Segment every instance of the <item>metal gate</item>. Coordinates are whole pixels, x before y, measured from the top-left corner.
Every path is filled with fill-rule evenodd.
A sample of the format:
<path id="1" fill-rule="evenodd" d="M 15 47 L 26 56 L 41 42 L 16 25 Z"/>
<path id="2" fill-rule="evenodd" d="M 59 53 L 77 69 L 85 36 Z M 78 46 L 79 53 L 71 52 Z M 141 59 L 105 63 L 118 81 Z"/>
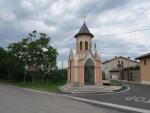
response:
<path id="1" fill-rule="evenodd" d="M 84 84 L 87 85 L 94 85 L 95 83 L 95 79 L 94 81 L 95 77 L 94 64 L 94 63 L 91 59 L 87 59 L 85 63 L 84 70 Z"/>

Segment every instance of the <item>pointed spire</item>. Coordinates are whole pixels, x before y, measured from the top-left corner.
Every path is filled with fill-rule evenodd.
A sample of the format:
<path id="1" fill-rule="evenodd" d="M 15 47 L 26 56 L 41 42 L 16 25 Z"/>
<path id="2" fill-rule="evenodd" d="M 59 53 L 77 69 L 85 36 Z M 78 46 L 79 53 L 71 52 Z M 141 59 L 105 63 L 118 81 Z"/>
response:
<path id="1" fill-rule="evenodd" d="M 85 21 L 84 21 L 82 26 L 78 33 L 75 35 L 75 38 L 80 35 L 91 35 L 89 36 L 94 37 L 90 32 L 87 27 L 85 23 Z"/>
<path id="2" fill-rule="evenodd" d="M 70 49 L 69 60 L 73 59 L 73 52 L 72 48 Z"/>
<path id="3" fill-rule="evenodd" d="M 95 59 L 100 60 L 100 56 L 97 50 L 96 49 L 95 53 L 94 57 L 95 55 Z"/>
<path id="4" fill-rule="evenodd" d="M 97 57 L 99 56 L 97 50 L 95 50 L 95 58 L 99 58 Z"/>
<path id="5" fill-rule="evenodd" d="M 97 51 L 96 44 L 95 42 L 94 44 L 94 51 L 96 52 Z"/>

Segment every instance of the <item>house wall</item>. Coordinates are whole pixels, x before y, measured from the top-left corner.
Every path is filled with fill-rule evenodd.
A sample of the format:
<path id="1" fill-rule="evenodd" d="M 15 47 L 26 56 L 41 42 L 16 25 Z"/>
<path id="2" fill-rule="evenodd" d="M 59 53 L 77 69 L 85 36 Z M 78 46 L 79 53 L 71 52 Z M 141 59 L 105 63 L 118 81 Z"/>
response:
<path id="1" fill-rule="evenodd" d="M 144 58 L 140 60 L 140 64 L 141 74 L 141 83 L 148 84 L 150 84 L 150 57 L 146 58 Z M 144 64 L 144 59 L 146 59 L 146 64 Z"/>
<path id="2" fill-rule="evenodd" d="M 128 80 L 126 81 L 130 80 L 128 81 L 140 82 L 141 81 L 141 77 L 140 70 L 129 70 L 129 73 L 128 71 L 124 71 L 123 74 L 122 80 Z"/>
<path id="3" fill-rule="evenodd" d="M 119 80 L 120 78 L 120 72 L 111 72 L 110 75 L 111 75 L 111 79 L 115 80 Z"/>
<path id="4" fill-rule="evenodd" d="M 111 61 L 107 62 L 103 64 L 102 63 L 103 69 L 103 70 L 105 74 L 106 79 L 111 79 L 111 75 L 109 71 L 114 69 L 117 68 L 118 68 L 118 60 L 120 63 L 120 65 L 122 61 L 123 63 L 123 68 L 132 67 L 138 65 L 139 65 L 139 64 L 133 61 L 129 60 L 119 57 Z"/>

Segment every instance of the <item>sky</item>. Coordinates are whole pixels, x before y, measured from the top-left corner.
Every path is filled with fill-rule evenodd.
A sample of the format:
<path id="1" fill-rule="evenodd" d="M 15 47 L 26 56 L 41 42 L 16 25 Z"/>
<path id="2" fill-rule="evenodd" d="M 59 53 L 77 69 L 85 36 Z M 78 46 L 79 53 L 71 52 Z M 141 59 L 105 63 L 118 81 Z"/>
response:
<path id="1" fill-rule="evenodd" d="M 104 61 L 112 58 L 115 56 L 122 56 L 129 57 L 129 56 L 133 59 L 138 56 L 146 53 L 150 51 L 150 0 L 0 0 L 0 46 L 6 48 L 9 43 L 17 42 L 28 35 L 28 33 L 34 30 L 48 34 L 49 37 L 51 37 L 51 43 L 58 51 L 59 55 L 57 59 L 58 65 L 60 68 L 62 60 L 65 68 L 66 67 L 70 48 L 75 49 L 75 40 L 74 36 L 80 29 L 84 21 L 85 21 L 90 31 L 94 36 L 93 41 L 93 45 L 95 42 L 102 61 Z"/>

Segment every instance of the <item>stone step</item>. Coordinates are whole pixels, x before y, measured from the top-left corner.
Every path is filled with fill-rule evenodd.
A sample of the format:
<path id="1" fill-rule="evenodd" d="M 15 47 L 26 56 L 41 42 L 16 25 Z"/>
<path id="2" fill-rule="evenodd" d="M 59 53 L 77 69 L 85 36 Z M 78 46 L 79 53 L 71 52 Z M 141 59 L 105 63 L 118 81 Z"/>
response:
<path id="1" fill-rule="evenodd" d="M 75 93 L 103 93 L 108 92 L 112 92 L 114 91 L 110 91 L 106 90 L 108 91 L 104 90 L 98 91 L 92 91 L 94 90 L 90 91 L 84 91 L 78 90 L 80 91 L 75 90 L 77 91 L 73 90 L 65 90 L 62 92 Z"/>
<path id="2" fill-rule="evenodd" d="M 114 92 L 114 90 L 122 89 L 120 88 L 123 86 L 104 86 L 100 85 L 102 86 L 98 85 L 100 86 L 93 85 L 89 86 L 88 84 L 88 86 L 76 87 L 72 87 L 68 85 L 65 85 L 59 88 L 64 92 L 73 93 L 95 93 L 110 92 Z"/>

